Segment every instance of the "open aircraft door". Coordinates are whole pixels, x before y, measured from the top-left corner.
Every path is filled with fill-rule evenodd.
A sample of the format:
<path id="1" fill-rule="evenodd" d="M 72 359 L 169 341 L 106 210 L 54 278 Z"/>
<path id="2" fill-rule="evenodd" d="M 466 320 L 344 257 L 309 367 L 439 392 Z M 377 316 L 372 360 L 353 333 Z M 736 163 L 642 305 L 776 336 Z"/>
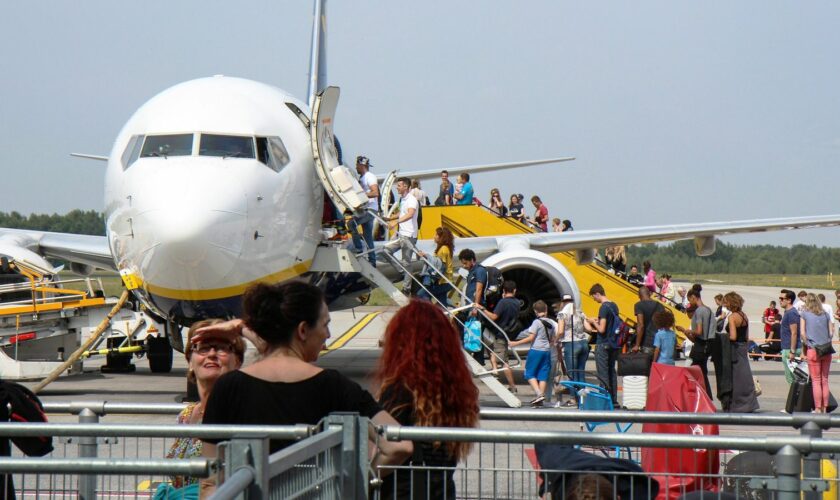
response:
<path id="1" fill-rule="evenodd" d="M 387 219 L 391 217 L 398 206 L 398 204 L 394 203 L 392 205 L 392 189 L 397 177 L 396 175 L 397 171 L 393 170 L 388 173 L 380 184 L 380 212 L 385 219 Z M 377 234 L 377 228 L 381 225 L 378 219 L 374 221 L 374 234 Z M 391 234 L 387 234 L 386 239 L 390 239 Z M 387 232 L 389 230 L 387 227 L 383 229 Z"/>
<path id="2" fill-rule="evenodd" d="M 333 131 L 334 117 L 340 92 L 339 87 L 328 87 L 316 95 L 314 102 L 312 118 L 310 123 L 311 131 L 311 144 L 314 161 L 317 173 L 327 194 L 338 209 L 343 213 L 349 210 L 354 213 L 362 212 L 367 208 L 368 198 L 354 175 L 346 166 L 339 164 Z"/>

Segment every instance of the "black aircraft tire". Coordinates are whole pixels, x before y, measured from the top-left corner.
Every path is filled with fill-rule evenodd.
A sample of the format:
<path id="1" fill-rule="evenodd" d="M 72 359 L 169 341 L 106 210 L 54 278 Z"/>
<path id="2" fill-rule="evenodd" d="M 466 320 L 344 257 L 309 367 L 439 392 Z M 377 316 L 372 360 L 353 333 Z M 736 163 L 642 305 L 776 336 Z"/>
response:
<path id="1" fill-rule="evenodd" d="M 167 373 L 171 372 L 173 361 L 173 350 L 167 338 L 163 337 L 147 337 L 147 355 L 151 372 L 156 373 Z"/>

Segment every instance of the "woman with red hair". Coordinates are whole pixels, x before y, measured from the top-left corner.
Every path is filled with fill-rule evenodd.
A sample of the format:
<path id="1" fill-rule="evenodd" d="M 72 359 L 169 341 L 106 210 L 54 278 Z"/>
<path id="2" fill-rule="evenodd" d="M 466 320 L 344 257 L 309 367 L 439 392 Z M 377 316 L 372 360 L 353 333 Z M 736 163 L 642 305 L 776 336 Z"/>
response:
<path id="1" fill-rule="evenodd" d="M 471 428 L 477 425 L 479 418 L 478 392 L 464 358 L 461 342 L 455 329 L 440 309 L 427 301 L 413 300 L 392 318 L 384 335 L 384 347 L 375 378 L 381 384 L 379 402 L 400 424 L 408 426 L 460 427 Z M 448 442 L 415 442 L 415 451 L 405 465 L 413 465 L 412 473 L 398 470 L 384 478 L 381 490 L 383 498 L 455 498 L 454 469 L 459 460 L 465 458 L 471 447 L 470 443 Z"/>

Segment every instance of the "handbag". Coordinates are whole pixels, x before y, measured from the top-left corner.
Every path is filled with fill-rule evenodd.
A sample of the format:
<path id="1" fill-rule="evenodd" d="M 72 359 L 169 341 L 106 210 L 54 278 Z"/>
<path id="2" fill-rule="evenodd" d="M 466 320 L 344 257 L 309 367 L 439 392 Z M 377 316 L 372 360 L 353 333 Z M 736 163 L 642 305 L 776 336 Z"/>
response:
<path id="1" fill-rule="evenodd" d="M 833 347 L 831 342 L 817 345 L 813 347 L 819 357 L 832 354 L 836 352 Z"/>
<path id="2" fill-rule="evenodd" d="M 617 374 L 620 376 L 649 376 L 653 357 L 652 353 L 641 352 L 631 352 L 619 354 L 618 359 Z"/>
<path id="3" fill-rule="evenodd" d="M 482 347 L 481 342 L 482 329 L 481 322 L 475 318 L 470 318 L 464 325 L 464 334 L 463 343 L 466 350 L 473 353 L 481 351 Z"/>

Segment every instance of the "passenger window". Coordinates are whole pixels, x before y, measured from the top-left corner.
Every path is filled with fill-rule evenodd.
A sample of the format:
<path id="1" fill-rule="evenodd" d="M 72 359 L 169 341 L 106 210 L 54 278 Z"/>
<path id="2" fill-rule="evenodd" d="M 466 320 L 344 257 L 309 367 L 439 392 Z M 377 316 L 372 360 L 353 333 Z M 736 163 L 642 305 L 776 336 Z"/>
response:
<path id="1" fill-rule="evenodd" d="M 131 166 L 139 157 L 144 138 L 144 135 L 135 135 L 131 137 L 121 158 L 122 164 L 124 170 Z"/>
<path id="2" fill-rule="evenodd" d="M 211 134 L 201 134 L 199 153 L 200 156 L 211 156 L 227 158 L 255 158 L 254 145 L 253 137 L 219 135 Z"/>
<path id="3" fill-rule="evenodd" d="M 289 156 L 282 141 L 279 137 L 256 137 L 257 151 L 257 157 L 259 161 L 265 164 L 274 171 L 280 171 L 290 160 Z"/>
<path id="4" fill-rule="evenodd" d="M 140 158 L 151 157 L 186 156 L 192 155 L 193 134 L 176 134 L 170 135 L 147 136 L 143 146 Z"/>

